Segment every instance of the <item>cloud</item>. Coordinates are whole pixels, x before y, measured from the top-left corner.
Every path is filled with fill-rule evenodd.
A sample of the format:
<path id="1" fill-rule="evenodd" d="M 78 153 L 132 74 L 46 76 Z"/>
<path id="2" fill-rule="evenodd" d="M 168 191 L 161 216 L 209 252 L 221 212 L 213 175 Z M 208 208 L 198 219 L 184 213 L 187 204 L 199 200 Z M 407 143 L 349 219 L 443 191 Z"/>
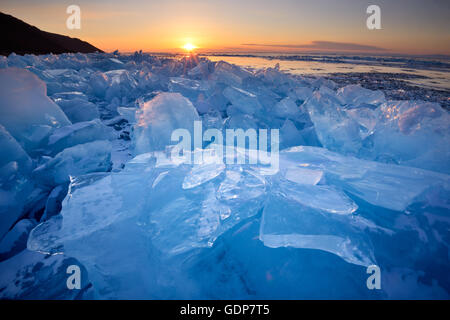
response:
<path id="1" fill-rule="evenodd" d="M 352 43 L 337 42 L 327 41 L 314 41 L 310 44 L 260 44 L 250 43 L 242 44 L 243 46 L 266 47 L 271 47 L 291 49 L 305 49 L 328 50 L 332 50 L 355 51 L 386 51 L 387 49 L 379 47 L 367 45 Z"/>

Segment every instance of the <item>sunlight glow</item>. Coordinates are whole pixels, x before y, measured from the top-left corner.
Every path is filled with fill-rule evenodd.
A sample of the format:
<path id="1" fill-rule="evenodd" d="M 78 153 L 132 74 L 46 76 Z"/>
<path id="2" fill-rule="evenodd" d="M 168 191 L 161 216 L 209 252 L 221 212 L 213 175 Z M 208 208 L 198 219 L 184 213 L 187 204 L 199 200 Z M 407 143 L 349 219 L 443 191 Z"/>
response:
<path id="1" fill-rule="evenodd" d="M 183 47 L 183 49 L 185 49 L 187 51 L 191 51 L 197 48 L 196 46 L 190 43 L 186 43 Z"/>

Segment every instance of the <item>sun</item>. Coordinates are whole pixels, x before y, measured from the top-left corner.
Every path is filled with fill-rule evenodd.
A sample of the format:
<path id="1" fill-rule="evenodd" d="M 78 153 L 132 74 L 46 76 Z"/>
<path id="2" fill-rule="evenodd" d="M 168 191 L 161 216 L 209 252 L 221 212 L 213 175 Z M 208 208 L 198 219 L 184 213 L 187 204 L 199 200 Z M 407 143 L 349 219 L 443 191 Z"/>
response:
<path id="1" fill-rule="evenodd" d="M 191 43 L 187 43 L 183 46 L 183 50 L 184 49 L 187 51 L 191 51 L 197 48 L 196 46 Z"/>

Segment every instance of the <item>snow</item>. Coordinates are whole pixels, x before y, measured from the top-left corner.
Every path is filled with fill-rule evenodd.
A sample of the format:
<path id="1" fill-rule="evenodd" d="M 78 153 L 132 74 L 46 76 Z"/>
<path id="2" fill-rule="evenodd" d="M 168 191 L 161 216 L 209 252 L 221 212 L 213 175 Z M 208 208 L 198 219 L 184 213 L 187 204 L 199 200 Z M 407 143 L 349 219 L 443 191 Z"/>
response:
<path id="1" fill-rule="evenodd" d="M 256 70 L 245 69 L 223 61 L 213 62 L 205 58 L 178 58 L 156 57 L 140 52 L 126 56 L 117 52 L 113 54 L 70 54 L 22 57 L 14 54 L 0 61 L 0 143 L 3 153 L 0 163 L 0 260 L 0 298 L 154 298 L 158 299 L 229 298 L 387 298 L 412 297 L 448 299 L 448 241 L 450 184 L 449 115 L 439 104 L 419 100 L 391 101 L 384 92 L 351 85 L 341 87 L 329 79 L 290 75 L 281 71 L 279 66 Z M 225 136 L 225 129 L 280 129 L 279 170 L 271 170 L 263 163 L 224 162 L 212 151 L 217 147 L 233 152 L 233 161 L 242 156 L 249 161 L 244 149 L 202 141 L 203 145 L 185 151 L 185 156 L 202 159 L 201 163 L 185 163 L 181 157 L 170 158 L 174 150 L 173 131 L 184 128 L 194 138 L 194 121 L 202 121 L 202 132 L 215 128 Z M 80 295 L 65 289 L 65 266 L 78 263 L 89 276 Z M 374 293 L 366 289 L 366 266 L 376 263 L 393 283 L 383 283 L 381 292 Z M 421 293 L 411 294 L 412 288 L 421 288 Z"/>

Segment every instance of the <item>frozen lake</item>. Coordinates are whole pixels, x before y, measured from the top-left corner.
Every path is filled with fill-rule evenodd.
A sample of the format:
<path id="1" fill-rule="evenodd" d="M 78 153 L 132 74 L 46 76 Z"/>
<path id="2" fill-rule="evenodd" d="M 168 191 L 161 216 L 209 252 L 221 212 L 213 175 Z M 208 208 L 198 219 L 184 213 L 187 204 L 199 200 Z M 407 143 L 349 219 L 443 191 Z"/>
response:
<path id="1" fill-rule="evenodd" d="M 257 69 L 269 67 L 273 67 L 279 63 L 280 70 L 295 74 L 309 74 L 322 76 L 331 74 L 342 73 L 386 73 L 411 75 L 411 78 L 404 80 L 412 84 L 426 88 L 450 90 L 450 60 L 441 59 L 398 57 L 331 56 L 317 55 L 299 56 L 297 55 L 206 55 L 210 60 L 215 61 L 223 60 L 246 68 Z"/>

